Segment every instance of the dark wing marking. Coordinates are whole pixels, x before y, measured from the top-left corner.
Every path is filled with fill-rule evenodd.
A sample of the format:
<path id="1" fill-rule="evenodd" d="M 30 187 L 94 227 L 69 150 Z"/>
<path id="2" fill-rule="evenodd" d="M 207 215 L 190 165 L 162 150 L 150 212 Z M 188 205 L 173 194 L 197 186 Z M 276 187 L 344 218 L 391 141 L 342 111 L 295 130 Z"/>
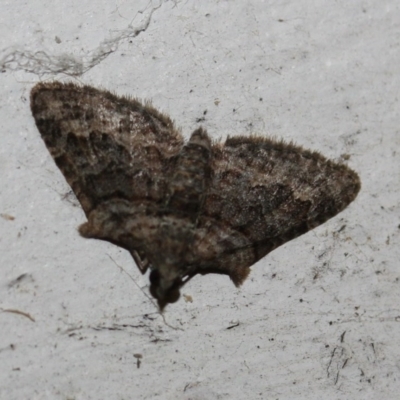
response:
<path id="1" fill-rule="evenodd" d="M 277 247 L 321 224 L 341 211 L 355 198 L 360 188 L 360 180 L 356 173 L 345 166 L 331 162 L 318 153 L 309 151 L 293 145 L 262 138 L 246 137 L 228 138 L 224 145 L 214 145 L 212 166 L 213 178 L 206 197 L 193 249 L 198 249 L 197 259 L 201 261 L 200 269 L 228 274 L 237 286 L 244 281 L 249 272 L 249 267 Z"/>
<path id="2" fill-rule="evenodd" d="M 106 91 L 102 91 L 86 86 L 54 82 L 52 83 L 40 83 L 33 88 L 31 94 L 31 109 L 38 128 L 52 156 L 79 200 L 87 216 L 100 204 L 115 197 L 132 202 L 158 203 L 164 200 L 167 186 L 166 177 L 169 172 L 169 159 L 178 153 L 183 144 L 183 139 L 169 118 L 148 105 L 144 105 L 132 98 L 118 97 Z"/>

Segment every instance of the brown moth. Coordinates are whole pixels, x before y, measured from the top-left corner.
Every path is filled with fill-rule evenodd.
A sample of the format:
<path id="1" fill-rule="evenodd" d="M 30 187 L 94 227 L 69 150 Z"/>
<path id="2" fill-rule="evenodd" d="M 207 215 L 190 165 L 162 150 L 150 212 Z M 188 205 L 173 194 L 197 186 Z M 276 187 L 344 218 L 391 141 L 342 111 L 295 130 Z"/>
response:
<path id="1" fill-rule="evenodd" d="M 83 237 L 106 240 L 128 250 L 143 274 L 150 267 L 150 292 L 156 298 L 161 309 L 179 298 L 181 287 L 196 274 L 216 273 L 227 274 L 237 287 L 248 277 L 251 266 L 274 249 L 323 223 L 340 212 L 354 200 L 360 188 L 359 176 L 346 166 L 328 160 L 320 154 L 297 146 L 268 138 L 252 136 L 230 137 L 223 143 L 213 143 L 205 130 L 201 128 L 196 129 L 186 144 L 170 118 L 152 107 L 129 97 L 119 97 L 107 91 L 68 83 L 38 83 L 31 91 L 31 108 L 36 124 L 49 151 L 76 195 L 88 219 L 78 230 Z"/>

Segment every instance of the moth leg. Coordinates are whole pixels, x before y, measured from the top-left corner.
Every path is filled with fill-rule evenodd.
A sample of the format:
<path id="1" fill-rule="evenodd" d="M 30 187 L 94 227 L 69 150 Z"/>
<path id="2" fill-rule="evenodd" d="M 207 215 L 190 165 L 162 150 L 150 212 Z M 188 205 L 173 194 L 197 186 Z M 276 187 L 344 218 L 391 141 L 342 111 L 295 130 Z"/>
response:
<path id="1" fill-rule="evenodd" d="M 188 282 L 190 280 L 197 274 L 194 273 L 189 275 L 188 275 L 183 278 L 182 281 L 182 286 Z"/>
<path id="2" fill-rule="evenodd" d="M 189 267 L 187 272 L 181 279 L 181 286 L 179 287 L 182 287 L 188 282 L 195 276 L 200 273 L 197 267 L 191 266 L 193 267 Z"/>
<path id="3" fill-rule="evenodd" d="M 146 273 L 147 269 L 149 268 L 150 264 L 149 260 L 147 259 L 145 255 L 138 250 L 136 250 L 132 249 L 134 250 L 129 250 L 131 255 L 142 274 Z"/>

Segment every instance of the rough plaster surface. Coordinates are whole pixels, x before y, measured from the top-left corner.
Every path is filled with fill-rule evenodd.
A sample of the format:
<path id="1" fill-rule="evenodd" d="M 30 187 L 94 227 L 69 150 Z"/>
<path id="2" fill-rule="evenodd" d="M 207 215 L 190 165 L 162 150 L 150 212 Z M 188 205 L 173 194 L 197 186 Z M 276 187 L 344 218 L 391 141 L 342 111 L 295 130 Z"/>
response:
<path id="1" fill-rule="evenodd" d="M 400 140 L 399 123 L 400 7 L 397 0 L 322 1 L 130 1 L 56 0 L 49 2 L 13 0 L 0 5 L 0 104 L 1 128 L 0 165 L 0 399 L 160 399 L 173 400 L 238 399 L 397 399 L 400 388 Z M 200 122 L 215 139 L 229 135 L 259 133 L 291 140 L 335 159 L 344 158 L 361 176 L 363 187 L 357 199 L 347 210 L 319 228 L 281 247 L 254 266 L 250 277 L 238 291 L 226 277 L 210 275 L 193 279 L 184 289 L 185 299 L 167 308 L 163 319 L 147 295 L 147 277 L 142 277 L 127 252 L 109 244 L 80 238 L 76 229 L 85 216 L 41 140 L 29 110 L 29 91 L 36 81 L 48 79 L 73 80 L 152 100 L 154 105 L 174 118 L 187 137 Z"/>

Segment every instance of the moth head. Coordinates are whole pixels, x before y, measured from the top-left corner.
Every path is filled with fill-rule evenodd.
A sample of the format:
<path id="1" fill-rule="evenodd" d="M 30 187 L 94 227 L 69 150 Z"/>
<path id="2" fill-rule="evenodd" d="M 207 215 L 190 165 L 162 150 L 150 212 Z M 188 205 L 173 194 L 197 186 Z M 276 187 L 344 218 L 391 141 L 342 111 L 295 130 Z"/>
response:
<path id="1" fill-rule="evenodd" d="M 180 295 L 180 289 L 183 284 L 182 280 L 179 276 L 175 277 L 167 277 L 161 274 L 158 269 L 153 269 L 150 274 L 150 292 L 153 297 L 157 300 L 160 310 L 163 310 L 166 305 L 170 303 L 175 303 L 179 299 Z"/>

